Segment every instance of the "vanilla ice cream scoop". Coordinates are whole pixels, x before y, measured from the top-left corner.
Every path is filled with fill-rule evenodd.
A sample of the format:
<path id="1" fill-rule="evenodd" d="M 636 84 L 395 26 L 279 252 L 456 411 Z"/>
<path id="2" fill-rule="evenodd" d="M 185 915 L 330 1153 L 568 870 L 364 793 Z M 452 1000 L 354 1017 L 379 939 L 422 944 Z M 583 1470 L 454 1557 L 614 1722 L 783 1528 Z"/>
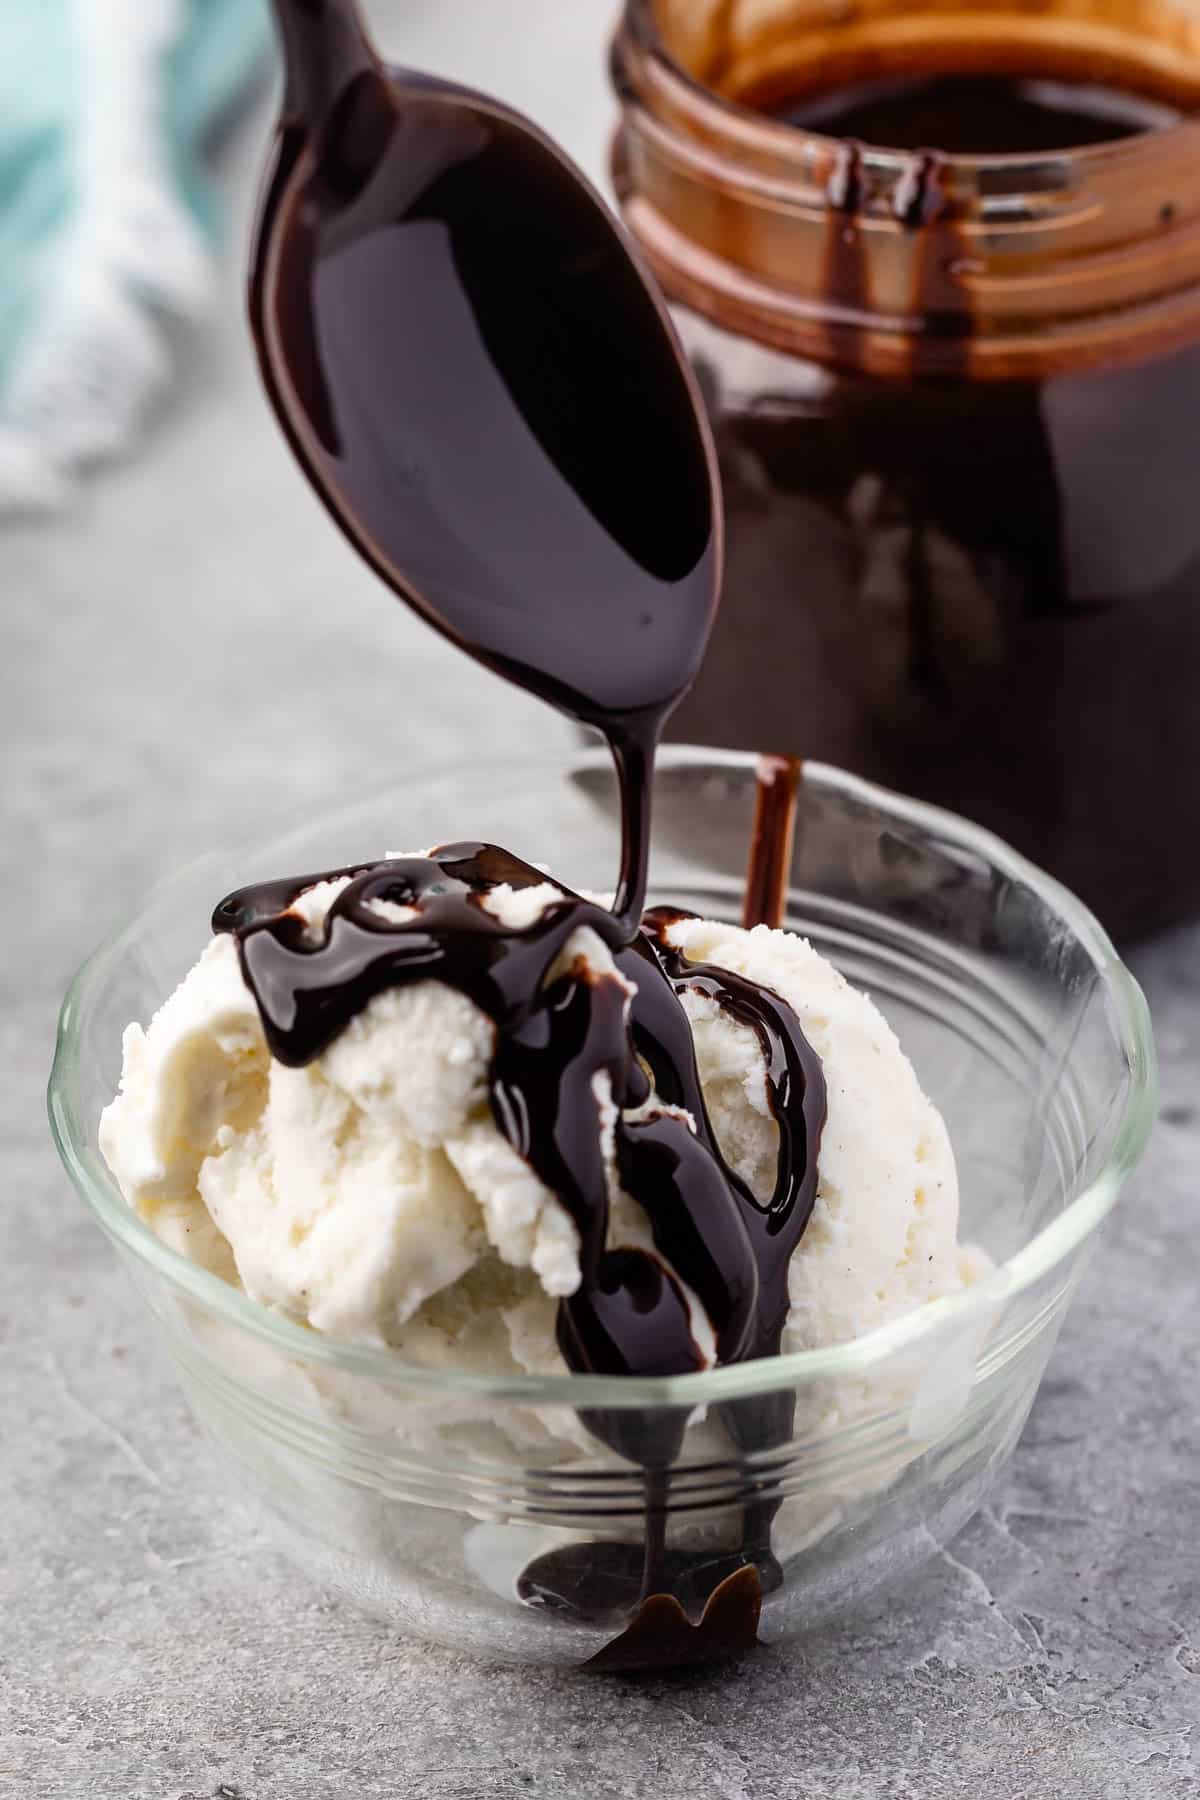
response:
<path id="1" fill-rule="evenodd" d="M 377 990 L 313 1057 L 293 1067 L 273 1053 L 234 935 L 217 935 L 148 1026 L 127 1028 L 120 1093 L 101 1116 L 100 1147 L 126 1199 L 164 1240 L 276 1312 L 342 1338 L 388 1345 L 429 1365 L 537 1373 L 565 1370 L 557 1326 L 560 1305 L 581 1288 L 581 1226 L 500 1126 L 488 1095 L 498 1026 L 469 996 L 441 980 L 419 979 Z M 791 1008 L 823 1069 L 827 1111 L 818 1149 L 813 1207 L 786 1272 L 787 1315 L 780 1346 L 786 1351 L 839 1343 L 963 1285 L 972 1267 L 957 1245 L 958 1195 L 954 1158 L 943 1123 L 880 1011 L 801 937 L 671 915 L 660 929 L 671 952 L 757 984 Z M 780 1134 L 759 1034 L 712 997 L 680 988 L 712 1132 L 729 1167 L 763 1207 L 776 1189 Z M 662 1258 L 650 1217 L 624 1185 L 614 1146 L 617 1123 L 665 1117 L 676 1134 L 695 1125 L 654 1091 L 622 1097 L 598 1082 L 594 1125 L 608 1189 L 607 1250 Z M 611 987 L 632 1002 L 638 977 L 586 923 L 566 935 L 550 972 Z M 531 881 L 525 886 L 494 885 L 478 902 L 506 930 L 533 930 L 564 897 L 560 887 Z M 300 947 L 320 941 L 352 876 L 317 882 L 292 897 L 285 913 Z M 694 1284 L 672 1271 L 701 1368 L 721 1359 L 717 1331 Z M 377 899 L 380 927 L 406 925 L 417 910 Z"/>

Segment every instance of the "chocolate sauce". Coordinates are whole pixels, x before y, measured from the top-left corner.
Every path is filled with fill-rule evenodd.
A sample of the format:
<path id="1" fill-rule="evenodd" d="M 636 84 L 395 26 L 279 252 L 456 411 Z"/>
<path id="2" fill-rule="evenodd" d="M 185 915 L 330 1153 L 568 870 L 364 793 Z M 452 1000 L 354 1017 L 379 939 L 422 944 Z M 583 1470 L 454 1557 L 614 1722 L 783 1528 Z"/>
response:
<path id="1" fill-rule="evenodd" d="M 756 780 L 756 805 L 742 922 L 746 930 L 763 924 L 774 930 L 783 927 L 786 913 L 787 892 L 793 858 L 796 818 L 803 767 L 799 757 L 763 753 L 758 760 Z"/>
<path id="2" fill-rule="evenodd" d="M 697 1623 L 693 1626 L 684 1607 L 673 1591 L 648 1597 L 627 1629 L 583 1666 L 593 1672 L 632 1672 L 662 1670 L 729 1659 L 755 1647 L 762 1602 L 762 1587 L 755 1567 L 745 1564 L 710 1589 Z"/>
<path id="3" fill-rule="evenodd" d="M 980 820 L 1079 893 L 1118 937 L 1141 935 L 1200 907 L 1200 792 L 1161 780 L 1163 768 L 1192 766 L 1200 750 L 1195 671 L 1200 657 L 1200 528 L 1187 501 L 1188 474 L 1200 458 L 1200 347 L 1193 343 L 1125 362 L 1116 320 L 1111 355 L 1038 378 L 998 376 L 977 366 L 988 294 L 967 214 L 979 219 L 979 191 L 946 162 L 956 152 L 1040 155 L 1154 134 L 1181 114 L 1137 91 L 1135 66 L 1128 91 L 1041 77 L 923 73 L 892 58 L 897 74 L 817 93 L 803 79 L 736 97 L 800 128 L 827 136 L 825 240 L 820 272 L 826 342 L 818 370 L 797 357 L 790 373 L 778 356 L 684 316 L 717 438 L 726 498 L 728 561 L 722 608 L 701 674 L 669 725 L 677 739 L 753 750 L 764 742 L 834 764 Z M 863 368 L 865 327 L 882 313 L 903 332 L 909 369 L 882 376 Z M 874 219 L 904 226 L 888 297 L 869 290 L 884 263 L 861 250 Z M 866 145 L 910 152 L 898 182 L 887 188 Z M 1146 195 L 1148 229 L 1173 229 L 1177 195 Z M 1054 174 L 1030 161 L 1030 185 Z"/>
<path id="4" fill-rule="evenodd" d="M 557 1341 L 569 1369 L 668 1378 L 705 1367 L 686 1288 L 705 1310 L 721 1364 L 777 1353 L 787 1310 L 787 1267 L 812 1210 L 826 1094 L 820 1065 L 787 1003 L 729 971 L 691 964 L 669 941 L 674 914 L 644 915 L 653 759 L 664 720 L 696 676 L 714 616 L 721 561 L 721 508 L 713 445 L 664 308 L 599 199 L 541 133 L 491 100 L 379 65 L 351 0 L 276 0 L 288 67 L 283 126 L 261 216 L 250 306 L 267 390 L 301 464 L 342 529 L 391 588 L 470 655 L 608 738 L 622 790 L 621 881 L 612 913 L 564 889 L 532 926 L 507 928 L 484 904 L 493 888 L 541 886 L 546 877 L 502 850 L 473 842 L 337 873 L 347 881 L 317 932 L 289 908 L 315 876 L 243 889 L 215 909 L 214 930 L 232 933 L 274 1057 L 290 1067 L 313 1062 L 380 991 L 433 979 L 467 996 L 495 1026 L 488 1095 L 495 1123 L 579 1229 L 581 1286 L 558 1307 Z M 645 1470 L 646 1528 L 635 1592 L 613 1570 L 582 1580 L 580 1557 L 602 1572 L 610 1547 L 595 1545 L 532 1565 L 518 1590 L 530 1604 L 619 1623 L 641 1606 L 604 1665 L 684 1660 L 754 1641 L 762 1590 L 779 1579 L 769 1543 L 772 1512 L 747 1474 L 743 1548 L 730 1558 L 682 1558 L 665 1544 L 669 1482 L 690 1409 L 583 1411 L 594 1436 Z M 780 1141 L 776 1189 L 763 1205 L 727 1164 L 709 1123 L 682 993 L 702 992 L 757 1034 Z M 782 1443 L 792 1422 L 788 1400 L 720 1408 L 733 1442 L 747 1455 Z M 608 1127 L 622 1187 L 645 1212 L 654 1251 L 609 1244 Z M 615 956 L 616 973 L 565 953 L 580 928 L 594 930 Z M 701 1615 L 695 1628 L 667 1584 Z"/>
<path id="5" fill-rule="evenodd" d="M 943 181 L 947 158 L 954 155 L 1040 153 L 1118 140 L 1169 124 L 1176 116 L 1170 109 L 1135 95 L 1094 85 L 1037 79 L 920 74 L 864 81 L 831 91 L 781 100 L 777 92 L 763 93 L 759 106 L 781 122 L 837 140 L 825 186 L 829 215 L 825 276 L 832 361 L 852 367 L 862 349 L 861 321 L 871 311 L 868 265 L 861 242 L 862 220 L 874 203 L 864 159 L 864 145 L 916 152 L 893 189 L 888 209 L 914 238 L 910 308 L 915 364 L 929 361 L 929 340 L 940 340 L 936 370 L 943 379 L 965 372 L 972 314 L 958 271 L 971 260 L 969 245 L 957 234 L 954 202 Z M 755 106 L 753 93 L 742 98 Z"/>
<path id="6" fill-rule="evenodd" d="M 251 286 L 251 317 L 268 392 L 299 460 L 340 527 L 391 588 L 470 655 L 609 738 L 621 775 L 626 843 L 617 911 L 634 931 L 645 894 L 650 763 L 663 722 L 698 670 L 715 611 L 720 569 L 720 506 L 713 450 L 698 398 L 664 310 L 611 215 L 564 156 L 529 123 L 487 98 L 381 65 L 365 37 L 353 0 L 276 0 L 289 71 L 283 122 L 259 223 Z"/>
<path id="7" fill-rule="evenodd" d="M 654 1566 L 663 1591 L 647 1591 L 643 1552 L 631 1543 L 598 1541 L 568 1545 L 534 1561 L 520 1578 L 519 1590 L 526 1603 L 553 1614 L 605 1624 L 620 1632 L 583 1666 L 591 1672 L 631 1672 L 672 1669 L 732 1658 L 755 1647 L 764 1593 L 779 1580 L 764 1582 L 760 1567 L 743 1552 L 661 1552 Z"/>
<path id="8" fill-rule="evenodd" d="M 827 324 L 831 355 L 838 361 L 851 361 L 856 357 L 862 311 L 869 298 L 866 258 L 860 235 L 859 217 L 868 193 L 864 181 L 862 147 L 854 141 L 835 145 L 826 181 L 829 222 L 826 246 L 825 284 L 830 300 Z"/>
<path id="9" fill-rule="evenodd" d="M 495 887 L 529 888 L 545 883 L 545 874 L 492 845 L 447 845 L 430 855 L 240 890 L 216 907 L 213 930 L 236 933 L 243 975 L 256 1000 L 272 1055 L 292 1068 L 314 1061 L 379 992 L 421 981 L 438 980 L 468 997 L 496 1026 L 489 1093 L 496 1126 L 571 1215 L 580 1235 L 581 1288 L 560 1306 L 558 1337 L 567 1366 L 582 1372 L 670 1376 L 703 1367 L 681 1281 L 697 1295 L 712 1325 L 721 1364 L 776 1353 L 787 1312 L 786 1269 L 813 1207 L 825 1097 L 821 1066 L 787 1002 L 730 971 L 691 962 L 668 941 L 677 913 L 651 912 L 632 946 L 615 914 L 564 890 L 532 926 L 507 927 L 482 903 Z M 679 995 L 702 992 L 756 1032 L 765 1058 L 768 1099 L 780 1133 L 777 1186 L 764 1207 L 726 1164 L 708 1118 L 690 1028 Z M 625 1410 L 585 1416 L 590 1428 L 621 1454 L 648 1467 L 667 1468 L 677 1455 L 687 1414 L 672 1436 L 655 1417 Z M 608 1182 L 602 1144 L 605 1087 L 618 1108 L 614 1131 L 621 1186 L 644 1208 L 658 1254 L 609 1246 Z M 615 951 L 618 975 L 597 974 L 584 960 L 558 967 L 573 933 L 589 926 Z M 317 933 L 289 906 L 308 885 L 339 878 L 348 880 Z M 650 1069 L 659 1103 L 628 1118 L 621 1109 L 643 1109 L 652 1092 L 643 1068 Z M 751 1423 L 738 1441 L 756 1437 Z"/>
<path id="10" fill-rule="evenodd" d="M 935 145 L 944 155 L 1041 154 L 1115 141 L 1169 124 L 1176 116 L 1171 109 L 1130 92 L 1097 84 L 1031 77 L 959 74 L 897 74 L 789 99 L 765 98 L 764 108 L 781 121 L 814 133 L 890 149 L 919 151 Z"/>
<path id="11" fill-rule="evenodd" d="M 563 889 L 532 926 L 508 928 L 482 903 L 494 887 L 526 888 L 544 883 L 544 874 L 494 846 L 460 843 L 431 854 L 249 887 L 229 896 L 214 910 L 213 930 L 236 933 L 243 975 L 257 1002 L 273 1057 L 289 1067 L 314 1061 L 378 992 L 420 981 L 440 981 L 469 997 L 496 1026 L 488 1094 L 497 1128 L 568 1211 L 579 1230 L 582 1279 L 578 1292 L 560 1303 L 557 1338 L 567 1366 L 581 1372 L 668 1376 L 704 1367 L 681 1282 L 696 1295 L 709 1318 L 722 1364 L 777 1353 L 788 1309 L 787 1268 L 812 1211 L 826 1101 L 822 1068 L 787 1002 L 731 971 L 691 961 L 670 943 L 671 926 L 687 915 L 651 912 L 632 945 L 619 917 Z M 690 1026 L 679 997 L 688 990 L 706 995 L 755 1032 L 763 1050 L 769 1103 L 779 1129 L 778 1179 L 764 1206 L 726 1163 L 707 1114 Z M 651 1601 L 672 1580 L 696 1593 L 696 1559 L 668 1557 L 665 1544 L 666 1473 L 679 1451 L 689 1412 L 583 1411 L 580 1418 L 599 1439 L 647 1470 L 647 1530 L 638 1598 Z M 608 1175 L 603 1150 L 604 1087 L 618 1108 L 613 1128 L 621 1187 L 644 1209 L 656 1251 L 609 1246 Z M 729 1403 L 718 1410 L 737 1446 L 748 1454 L 784 1443 L 791 1424 L 791 1395 Z M 531 1604 L 566 1612 L 581 1604 L 580 1559 L 604 1546 L 539 1559 L 522 1579 L 519 1592 Z M 779 1579 L 769 1541 L 775 1505 L 749 1501 L 737 1570 L 753 1565 L 756 1599 Z M 571 936 L 587 926 L 614 950 L 619 974 L 599 974 L 582 958 L 561 966 Z M 315 933 L 290 906 L 305 888 L 335 878 L 347 883 Z M 620 1603 L 622 1584 L 601 1580 L 606 1615 Z M 650 1625 L 638 1617 L 638 1659 L 649 1655 Z M 704 1559 L 714 1586 L 727 1580 L 730 1566 Z M 702 1622 L 693 1655 L 717 1627 Z M 727 1596 L 712 1619 L 725 1620 L 733 1601 Z M 674 1659 L 676 1631 L 659 1659 Z"/>

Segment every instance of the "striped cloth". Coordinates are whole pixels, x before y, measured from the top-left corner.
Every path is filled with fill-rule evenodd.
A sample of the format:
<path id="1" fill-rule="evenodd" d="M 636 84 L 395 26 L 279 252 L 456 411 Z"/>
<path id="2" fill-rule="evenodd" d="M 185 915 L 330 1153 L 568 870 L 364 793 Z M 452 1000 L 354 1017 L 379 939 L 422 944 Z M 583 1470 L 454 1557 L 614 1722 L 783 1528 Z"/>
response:
<path id="1" fill-rule="evenodd" d="M 206 143 L 263 63 L 270 39 L 265 0 L 17 0 L 0 6 L 0 513 L 52 510 L 66 504 L 86 467 L 126 451 L 171 372 L 171 325 L 200 316 L 211 299 L 219 214 L 203 168 Z"/>

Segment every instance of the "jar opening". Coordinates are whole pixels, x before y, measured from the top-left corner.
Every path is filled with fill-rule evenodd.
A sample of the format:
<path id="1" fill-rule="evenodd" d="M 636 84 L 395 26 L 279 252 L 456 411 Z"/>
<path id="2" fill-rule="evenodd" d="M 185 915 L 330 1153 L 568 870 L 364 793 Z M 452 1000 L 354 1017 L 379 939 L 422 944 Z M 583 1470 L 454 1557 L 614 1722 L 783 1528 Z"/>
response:
<path id="1" fill-rule="evenodd" d="M 1077 149 L 1167 127 L 1200 108 L 1200 15 L 1172 0 L 1002 0 L 1000 4 L 903 0 L 853 6 L 836 16 L 815 0 L 632 0 L 648 38 L 685 76 L 720 100 L 805 130 L 854 137 L 883 149 L 936 149 L 955 155 L 986 157 Z M 918 131 L 921 109 L 927 111 L 929 134 Z"/>
<path id="2" fill-rule="evenodd" d="M 626 217 L 670 298 L 734 332 L 796 355 L 889 376 L 1016 379 L 1161 355 L 1200 338 L 1200 9 L 1182 0 L 848 0 L 835 11 L 826 0 L 628 0 L 613 65 L 624 108 L 613 169 Z"/>

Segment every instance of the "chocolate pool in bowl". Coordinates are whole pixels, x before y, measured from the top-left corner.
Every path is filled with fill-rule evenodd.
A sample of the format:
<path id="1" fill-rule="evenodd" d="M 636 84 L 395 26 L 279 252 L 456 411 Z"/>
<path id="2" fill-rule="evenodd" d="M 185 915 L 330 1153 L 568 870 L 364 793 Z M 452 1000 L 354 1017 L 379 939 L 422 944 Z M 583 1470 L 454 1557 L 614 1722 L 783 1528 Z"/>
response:
<path id="1" fill-rule="evenodd" d="M 1200 609 L 1200 123 L 1200 10 L 1189 4 L 848 5 L 835 16 L 802 0 L 630 0 L 613 59 L 622 108 L 615 177 L 626 217 L 673 305 L 714 419 L 726 495 L 728 562 L 721 612 L 700 677 L 670 723 L 679 739 L 745 748 L 770 747 L 832 762 L 980 819 L 1077 890 L 1117 935 L 1139 934 L 1200 907 Z"/>

